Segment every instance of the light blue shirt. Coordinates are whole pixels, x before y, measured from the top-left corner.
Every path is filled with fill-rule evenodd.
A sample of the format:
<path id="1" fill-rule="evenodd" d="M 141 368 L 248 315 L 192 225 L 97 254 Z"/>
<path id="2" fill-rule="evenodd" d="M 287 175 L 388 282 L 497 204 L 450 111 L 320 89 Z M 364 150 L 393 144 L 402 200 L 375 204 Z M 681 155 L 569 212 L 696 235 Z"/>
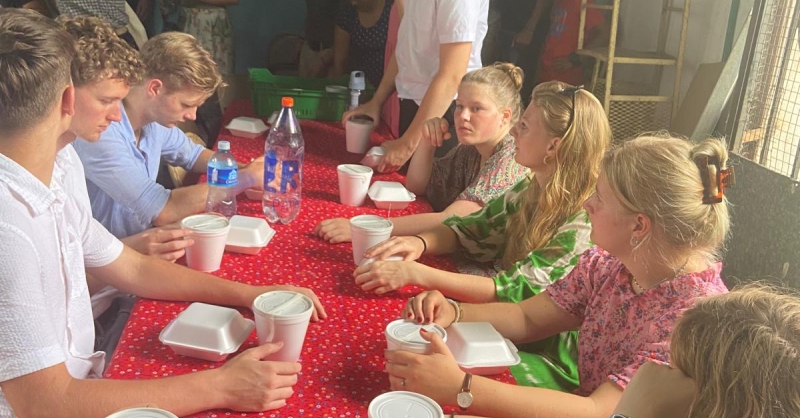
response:
<path id="1" fill-rule="evenodd" d="M 192 142 L 179 128 L 167 128 L 156 123 L 151 123 L 143 127 L 138 148 L 133 129 L 125 111 L 121 104 L 122 121 L 112 123 L 94 144 L 79 138 L 74 143 L 74 147 L 83 163 L 93 216 L 115 236 L 121 238 L 136 234 L 152 227 L 153 220 L 163 211 L 171 192 L 156 182 L 161 159 L 174 166 L 179 166 L 189 170 L 205 148 Z"/>

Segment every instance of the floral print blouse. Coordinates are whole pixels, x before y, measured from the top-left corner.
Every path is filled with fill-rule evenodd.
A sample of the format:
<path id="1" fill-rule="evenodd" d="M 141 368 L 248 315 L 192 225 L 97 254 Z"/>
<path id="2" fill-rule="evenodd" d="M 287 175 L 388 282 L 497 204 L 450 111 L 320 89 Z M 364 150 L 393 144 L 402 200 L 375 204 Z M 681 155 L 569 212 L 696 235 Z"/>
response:
<path id="1" fill-rule="evenodd" d="M 699 298 L 724 293 L 728 290 L 720 278 L 721 263 L 717 263 L 701 272 L 683 274 L 638 294 L 634 292 L 630 281 L 630 274 L 620 260 L 598 247 L 594 247 L 582 255 L 577 265 L 567 277 L 552 284 L 545 290 L 556 304 L 582 321 L 578 346 L 580 382 L 576 394 L 588 396 L 606 381 L 611 381 L 624 389 L 639 367 L 647 361 L 669 362 L 669 338 L 677 318 Z"/>
<path id="2" fill-rule="evenodd" d="M 476 202 L 483 206 L 492 199 L 502 195 L 510 188 L 529 174 L 529 169 L 517 163 L 514 157 L 514 138 L 509 135 L 497 144 L 493 153 L 482 166 L 480 163 L 481 157 L 475 146 L 457 145 L 444 156 L 434 161 L 429 184 L 426 191 L 427 198 L 436 212 L 441 212 L 456 200 L 467 200 Z"/>

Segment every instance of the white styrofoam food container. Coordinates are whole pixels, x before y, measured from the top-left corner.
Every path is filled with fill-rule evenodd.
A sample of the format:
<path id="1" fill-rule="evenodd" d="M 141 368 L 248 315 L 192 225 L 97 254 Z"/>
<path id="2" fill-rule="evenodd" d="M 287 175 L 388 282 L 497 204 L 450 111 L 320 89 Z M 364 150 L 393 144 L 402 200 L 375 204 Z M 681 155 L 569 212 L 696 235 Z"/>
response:
<path id="1" fill-rule="evenodd" d="M 230 354 L 235 352 L 251 333 L 255 325 L 253 321 L 245 318 L 236 310 L 228 308 L 196 302 L 192 304 L 165 327 L 159 335 L 159 340 L 164 344 L 170 347 L 176 354 L 198 358 L 211 361 L 222 361 Z"/>
<path id="2" fill-rule="evenodd" d="M 448 338 L 446 344 L 450 349 L 461 369 L 466 372 L 478 375 L 486 375 L 503 373 L 509 366 L 519 364 L 520 358 L 517 349 L 512 342 L 506 339 L 488 322 L 461 322 L 452 324 L 447 328 Z"/>
<path id="3" fill-rule="evenodd" d="M 383 209 L 393 209 L 398 210 L 406 208 L 410 202 L 414 201 L 416 197 L 413 193 L 407 190 L 400 182 L 377 181 L 372 184 L 368 190 L 368 194 L 371 200 L 375 203 L 376 207 Z"/>
<path id="4" fill-rule="evenodd" d="M 384 157 L 385 155 L 385 148 L 381 146 L 375 146 L 369 149 L 361 161 L 360 164 L 371 168 L 376 169 Z"/>
<path id="5" fill-rule="evenodd" d="M 235 136 L 246 138 L 255 138 L 265 133 L 268 129 L 267 125 L 260 119 L 248 117 L 236 117 L 225 127 Z"/>
<path id="6" fill-rule="evenodd" d="M 275 234 L 275 230 L 271 228 L 265 219 L 238 215 L 234 215 L 230 220 L 230 229 L 227 238 L 225 250 L 231 252 L 250 254 L 257 254 L 262 248 L 266 246 Z"/>

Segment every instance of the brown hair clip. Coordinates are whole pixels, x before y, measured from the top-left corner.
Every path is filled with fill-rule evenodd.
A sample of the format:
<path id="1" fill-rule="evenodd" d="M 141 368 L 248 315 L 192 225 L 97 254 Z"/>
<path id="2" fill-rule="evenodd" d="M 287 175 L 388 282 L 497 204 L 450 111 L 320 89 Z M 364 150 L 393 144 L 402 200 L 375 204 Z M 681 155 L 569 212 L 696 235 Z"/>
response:
<path id="1" fill-rule="evenodd" d="M 700 163 L 700 170 L 704 189 L 703 194 L 703 204 L 714 204 L 722 202 L 726 187 L 732 187 L 735 183 L 734 169 L 730 167 L 722 170 L 718 156 L 703 157 Z"/>

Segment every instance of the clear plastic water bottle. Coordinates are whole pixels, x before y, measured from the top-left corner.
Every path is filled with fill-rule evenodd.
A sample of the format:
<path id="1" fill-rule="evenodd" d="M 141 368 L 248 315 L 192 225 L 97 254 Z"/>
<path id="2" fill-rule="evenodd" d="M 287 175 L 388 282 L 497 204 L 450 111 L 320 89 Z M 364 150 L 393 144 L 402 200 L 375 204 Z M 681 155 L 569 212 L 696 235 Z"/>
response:
<path id="1" fill-rule="evenodd" d="M 304 157 L 304 141 L 299 123 L 293 111 L 293 97 L 283 97 L 281 110 L 270 130 L 265 145 L 264 178 L 264 190 L 262 204 L 262 208 L 266 218 L 270 223 L 280 222 L 286 225 L 296 218 L 300 211 L 302 186 L 302 168 Z"/>
<path id="2" fill-rule="evenodd" d="M 207 182 L 209 189 L 205 211 L 212 213 L 218 213 L 229 218 L 237 214 L 236 187 L 238 179 L 238 166 L 234 156 L 230 152 L 230 142 L 221 140 L 218 144 L 218 150 L 210 159 L 207 166 Z"/>

